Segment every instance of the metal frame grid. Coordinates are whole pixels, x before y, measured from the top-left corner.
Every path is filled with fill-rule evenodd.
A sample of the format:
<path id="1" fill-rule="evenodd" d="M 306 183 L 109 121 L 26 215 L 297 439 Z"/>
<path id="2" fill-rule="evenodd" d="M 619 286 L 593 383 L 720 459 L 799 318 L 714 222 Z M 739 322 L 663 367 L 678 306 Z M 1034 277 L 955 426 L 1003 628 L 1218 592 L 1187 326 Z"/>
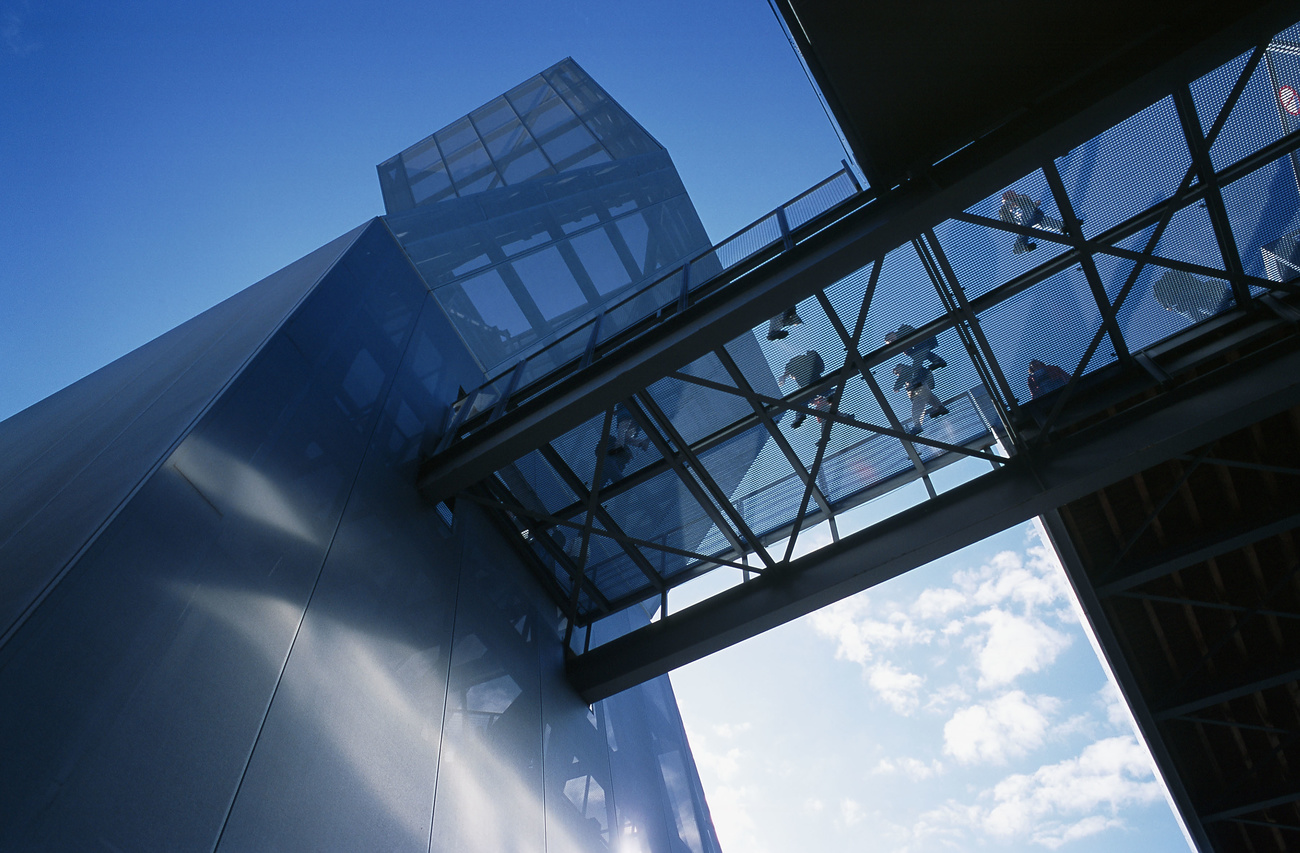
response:
<path id="1" fill-rule="evenodd" d="M 1293 234 L 1300 233 L 1300 119 L 1276 108 L 1277 75 L 1300 70 L 1300 34 L 1294 29 L 1198 80 L 1178 85 L 1171 95 L 891 250 L 866 259 L 794 306 L 801 321 L 783 340 L 764 342 L 766 323 L 643 386 L 559 435 L 536 435 L 532 452 L 464 495 L 508 514 L 538 554 L 572 626 L 587 625 L 610 611 L 657 596 L 666 616 L 670 589 L 721 566 L 749 578 L 789 570 L 799 535 L 825 520 L 837 541 L 836 515 L 917 479 L 936 498 L 935 470 L 964 459 L 982 460 L 995 470 L 1013 456 L 1042 454 L 1091 412 L 1075 402 L 1081 389 L 1106 382 L 1109 368 L 1140 368 L 1159 383 L 1168 379 L 1157 344 L 1213 317 L 1252 312 L 1260 294 L 1297 292 Z M 678 297 L 657 314 L 604 339 L 597 323 L 582 356 L 493 400 L 489 411 L 467 398 L 422 472 L 422 487 L 436 498 L 444 470 L 466 463 L 460 443 L 621 350 L 634 349 L 651 328 L 694 303 L 725 299 L 736 281 L 780 276 L 785 262 L 796 265 L 800 246 L 861 227 L 862 211 L 882 202 L 870 193 L 861 193 L 790 229 L 792 203 L 757 223 L 775 220 L 779 235 L 718 276 L 695 283 L 682 271 Z M 947 365 L 930 369 L 948 415 L 919 424 L 905 394 L 895 392 L 892 369 L 931 349 Z M 809 349 L 823 356 L 824 372 L 792 391 L 773 390 L 787 358 Z M 1056 368 L 1033 395 L 1025 379 L 1031 358 Z M 629 459 L 607 468 L 610 446 L 622 440 Z M 796 431 L 786 411 L 808 422 Z M 885 340 L 906 323 L 902 338 Z"/>

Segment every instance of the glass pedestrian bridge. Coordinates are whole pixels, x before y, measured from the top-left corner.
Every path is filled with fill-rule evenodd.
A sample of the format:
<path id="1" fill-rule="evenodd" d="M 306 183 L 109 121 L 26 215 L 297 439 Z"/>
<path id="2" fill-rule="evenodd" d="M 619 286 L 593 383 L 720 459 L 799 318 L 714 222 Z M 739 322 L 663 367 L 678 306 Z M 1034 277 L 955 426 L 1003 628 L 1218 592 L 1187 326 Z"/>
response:
<path id="1" fill-rule="evenodd" d="M 669 592 L 706 572 L 728 568 L 740 582 L 795 573 L 797 540 L 823 521 L 833 541 L 844 512 L 880 498 L 877 530 L 888 530 L 890 515 L 1027 459 L 1039 458 L 1115 412 L 1120 400 L 1154 398 L 1229 349 L 1290 329 L 1300 315 L 1291 304 L 1300 272 L 1300 119 L 1278 95 L 1290 80 L 1300 80 L 1300 31 L 1293 27 L 1264 48 L 1244 54 L 1085 142 L 955 204 L 949 188 L 923 184 L 862 191 L 846 168 L 739 233 L 580 323 L 464 395 L 420 471 L 420 487 L 432 501 L 471 500 L 500 510 L 534 556 L 574 626 L 583 627 L 632 604 L 654 600 L 667 614 Z M 790 378 L 793 362 L 812 352 L 822 369 Z M 934 394 L 908 391 L 905 373 Z"/>

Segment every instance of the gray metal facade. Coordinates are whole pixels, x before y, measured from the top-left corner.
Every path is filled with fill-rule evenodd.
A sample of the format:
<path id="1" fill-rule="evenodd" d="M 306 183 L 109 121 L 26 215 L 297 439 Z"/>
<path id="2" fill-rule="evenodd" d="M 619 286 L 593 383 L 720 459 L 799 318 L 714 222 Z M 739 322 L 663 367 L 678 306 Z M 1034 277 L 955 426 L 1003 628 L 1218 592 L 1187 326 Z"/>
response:
<path id="1" fill-rule="evenodd" d="M 206 313 L 0 425 L 0 608 L 0 849 L 603 851 L 613 849 L 707 853 L 719 849 L 671 691 L 665 679 L 588 707 L 564 679 L 563 616 L 546 595 L 517 535 L 470 502 L 432 508 L 415 491 L 416 468 L 432 424 L 444 423 L 461 386 L 474 387 L 484 373 L 383 219 L 375 219 Z"/>

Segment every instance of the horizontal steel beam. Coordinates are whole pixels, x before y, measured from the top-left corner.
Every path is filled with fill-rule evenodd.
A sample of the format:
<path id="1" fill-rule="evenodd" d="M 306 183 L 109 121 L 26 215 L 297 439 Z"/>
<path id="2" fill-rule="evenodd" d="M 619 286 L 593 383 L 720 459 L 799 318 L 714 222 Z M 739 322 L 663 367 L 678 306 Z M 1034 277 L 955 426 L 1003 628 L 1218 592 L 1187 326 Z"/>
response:
<path id="1" fill-rule="evenodd" d="M 758 634 L 910 570 L 1177 455 L 1300 403 L 1300 354 L 1290 340 L 1205 375 L 1096 426 L 1055 443 L 1033 457 L 1017 456 L 1005 466 L 794 562 L 588 652 L 569 661 L 569 677 L 586 701 L 595 701 Z"/>
<path id="2" fill-rule="evenodd" d="M 1221 532 L 1213 536 L 1194 541 L 1178 548 L 1165 551 L 1157 559 L 1120 566 L 1113 574 L 1114 579 L 1097 587 L 1097 595 L 1103 598 L 1119 594 L 1132 588 L 1277 535 L 1300 526 L 1300 512 L 1261 524 Z"/>
<path id="3" fill-rule="evenodd" d="M 1228 686 L 1217 685 L 1213 692 L 1199 694 L 1154 711 L 1154 717 L 1159 721 L 1187 715 L 1211 706 L 1231 701 L 1238 698 L 1295 681 L 1300 680 L 1300 668 L 1293 668 L 1269 675 L 1252 677 L 1246 681 L 1232 684 Z"/>
<path id="4" fill-rule="evenodd" d="M 1239 816 L 1280 806 L 1293 804 L 1300 800 L 1300 788 L 1295 788 L 1288 792 L 1282 793 L 1271 797 L 1256 799 L 1204 816 L 1204 822 L 1208 823 L 1234 819 Z M 1300 828 L 1282 825 L 1276 828 L 1291 829 Z"/>

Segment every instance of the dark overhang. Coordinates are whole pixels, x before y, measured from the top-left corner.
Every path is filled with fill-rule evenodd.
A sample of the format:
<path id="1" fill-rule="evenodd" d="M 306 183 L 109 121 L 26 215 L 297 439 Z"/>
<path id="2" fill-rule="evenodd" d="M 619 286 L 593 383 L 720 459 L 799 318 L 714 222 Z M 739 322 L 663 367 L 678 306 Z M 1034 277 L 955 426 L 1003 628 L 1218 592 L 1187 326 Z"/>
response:
<path id="1" fill-rule="evenodd" d="M 1166 93 L 1169 80 L 1194 76 L 1254 46 L 1260 33 L 1275 33 L 1294 21 L 1296 3 L 1259 0 L 1097 0 L 1087 3 L 1042 3 L 1031 0 L 979 3 L 933 0 L 904 3 L 833 3 L 826 0 L 773 0 L 872 187 L 887 188 L 923 174 L 929 167 L 968 146 L 998 151 L 1014 148 L 1067 120 L 1076 121 L 1091 106 L 1107 100 L 1113 113 L 1083 132 L 1088 136 Z"/>

